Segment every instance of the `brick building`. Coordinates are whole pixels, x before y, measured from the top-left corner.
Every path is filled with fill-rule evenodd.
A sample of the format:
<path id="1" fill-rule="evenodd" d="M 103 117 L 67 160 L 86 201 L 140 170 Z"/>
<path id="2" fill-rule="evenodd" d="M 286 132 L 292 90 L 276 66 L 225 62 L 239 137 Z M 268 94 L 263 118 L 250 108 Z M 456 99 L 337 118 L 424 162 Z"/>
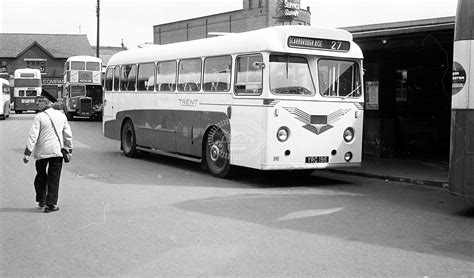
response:
<path id="1" fill-rule="evenodd" d="M 0 33 L 0 78 L 13 80 L 13 76 L 16 69 L 25 68 L 35 68 L 40 70 L 42 74 L 42 80 L 43 94 L 49 98 L 56 99 L 60 96 L 63 78 L 64 63 L 69 57 L 77 55 L 88 55 L 95 56 L 90 44 L 86 35 L 60 34 L 36 34 L 14 33 Z"/>
<path id="2" fill-rule="evenodd" d="M 305 9 L 301 9 L 299 0 L 243 0 L 243 9 L 234 11 L 180 21 L 157 25 L 153 26 L 154 44 L 164 44 L 206 38 L 212 36 L 216 33 L 235 33 L 255 30 L 267 27 L 281 25 L 310 25 L 310 19 L 311 15 L 309 7 Z"/>

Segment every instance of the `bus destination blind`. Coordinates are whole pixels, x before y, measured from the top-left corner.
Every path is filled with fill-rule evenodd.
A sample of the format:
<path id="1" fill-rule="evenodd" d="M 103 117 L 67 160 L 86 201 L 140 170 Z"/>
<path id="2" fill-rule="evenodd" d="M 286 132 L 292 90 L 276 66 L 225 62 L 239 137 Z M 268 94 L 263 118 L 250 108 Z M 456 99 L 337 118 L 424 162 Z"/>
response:
<path id="1" fill-rule="evenodd" d="M 292 48 L 320 49 L 334 51 L 342 51 L 346 52 L 350 50 L 350 44 L 348 41 L 330 40 L 326 39 L 310 38 L 304 37 L 290 36 L 288 39 L 288 46 Z"/>

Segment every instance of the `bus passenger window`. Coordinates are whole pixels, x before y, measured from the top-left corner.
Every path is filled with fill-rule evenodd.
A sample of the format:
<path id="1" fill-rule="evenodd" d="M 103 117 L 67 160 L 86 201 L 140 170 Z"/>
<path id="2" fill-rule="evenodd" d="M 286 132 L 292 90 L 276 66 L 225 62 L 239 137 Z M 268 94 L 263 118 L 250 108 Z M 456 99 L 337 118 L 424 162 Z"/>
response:
<path id="1" fill-rule="evenodd" d="M 261 66 L 259 67 L 255 65 L 263 65 L 263 59 L 261 55 L 246 55 L 237 57 L 236 62 L 236 74 L 235 89 L 235 94 L 240 95 L 261 95 L 263 87 L 262 83 L 263 77 L 263 67 Z"/>
<path id="2" fill-rule="evenodd" d="M 112 90 L 113 80 L 113 75 L 114 69 L 113 67 L 109 67 L 106 72 L 105 81 L 104 86 L 105 90 L 110 91 Z"/>
<path id="3" fill-rule="evenodd" d="M 98 62 L 86 62 L 86 70 L 91 71 L 100 71 L 101 69 L 100 63 Z"/>
<path id="4" fill-rule="evenodd" d="M 178 91 L 200 91 L 201 69 L 201 58 L 195 58 L 197 59 L 181 60 L 179 63 L 178 86 Z"/>
<path id="5" fill-rule="evenodd" d="M 165 62 L 158 62 L 157 67 L 156 72 L 157 70 L 156 89 L 158 91 L 175 91 L 176 87 L 176 62 L 174 61 L 169 61 Z"/>
<path id="6" fill-rule="evenodd" d="M 83 70 L 87 69 L 85 67 L 85 62 L 81 61 L 72 61 L 71 64 L 71 70 Z"/>
<path id="7" fill-rule="evenodd" d="M 122 67 L 122 72 L 120 80 L 121 88 L 122 91 L 135 91 L 136 79 L 136 65 L 125 65 L 123 66 Z"/>
<path id="8" fill-rule="evenodd" d="M 115 91 L 119 91 L 120 86 L 119 88 L 120 71 L 120 66 L 116 66 L 114 70 L 113 83 L 113 90 Z"/>
<path id="9" fill-rule="evenodd" d="M 142 91 L 146 90 L 147 91 L 153 91 L 154 89 L 154 64 L 152 63 L 148 63 L 144 64 L 140 64 L 138 68 L 138 80 L 137 89 Z"/>
<path id="10" fill-rule="evenodd" d="M 231 73 L 231 69 L 232 61 L 231 56 L 224 56 L 222 57 L 216 57 L 206 58 L 204 62 L 204 80 L 203 87 L 204 91 L 230 91 Z"/>

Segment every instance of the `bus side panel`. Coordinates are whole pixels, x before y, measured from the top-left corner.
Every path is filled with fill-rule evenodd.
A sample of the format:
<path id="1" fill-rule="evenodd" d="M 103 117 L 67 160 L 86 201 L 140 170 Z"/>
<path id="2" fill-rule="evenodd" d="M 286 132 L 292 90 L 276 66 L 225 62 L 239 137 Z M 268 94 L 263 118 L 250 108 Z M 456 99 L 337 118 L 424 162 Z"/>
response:
<path id="1" fill-rule="evenodd" d="M 176 152 L 181 154 L 185 154 L 201 157 L 201 148 L 194 148 L 202 145 L 197 142 L 202 142 L 202 138 L 198 136 L 200 135 L 199 131 L 201 128 L 201 116 L 202 112 L 194 111 L 176 111 L 174 115 L 176 130 Z"/>
<path id="2" fill-rule="evenodd" d="M 241 166 L 257 169 L 261 169 L 262 161 L 262 153 L 264 153 L 266 148 L 266 142 L 268 139 L 265 130 L 266 113 L 265 112 L 268 108 L 263 107 L 261 99 L 257 100 L 250 100 L 250 102 L 238 99 L 235 99 L 230 120 L 231 132 L 231 141 L 230 154 L 231 164 Z"/>
<path id="3" fill-rule="evenodd" d="M 474 110 L 452 110 L 451 147 L 449 181 L 449 189 L 452 193 L 469 198 L 474 198 L 474 174 L 472 170 L 472 165 L 474 165 Z"/>
<path id="4" fill-rule="evenodd" d="M 133 122 L 137 137 L 136 141 L 138 146 L 157 149 L 173 153 L 177 153 L 195 157 L 201 157 L 204 137 L 204 132 L 211 126 L 217 126 L 229 133 L 229 125 L 221 124 L 229 122 L 226 113 L 215 111 L 192 111 L 184 110 L 137 109 L 118 112 L 115 120 L 104 121 L 104 136 L 113 139 L 120 140 L 121 125 L 127 117 Z"/>
<path id="5" fill-rule="evenodd" d="M 103 129 L 104 137 L 111 139 L 118 140 L 120 140 L 121 122 L 118 121 L 118 119 L 109 120 L 105 120 L 105 118 L 103 124 Z"/>

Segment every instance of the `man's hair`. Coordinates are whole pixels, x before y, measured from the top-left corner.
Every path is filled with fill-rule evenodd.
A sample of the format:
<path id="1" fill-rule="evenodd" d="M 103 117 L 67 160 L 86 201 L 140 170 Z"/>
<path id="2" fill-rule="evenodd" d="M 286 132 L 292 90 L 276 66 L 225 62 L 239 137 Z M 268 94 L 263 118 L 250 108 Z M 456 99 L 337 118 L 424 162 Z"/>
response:
<path id="1" fill-rule="evenodd" d="M 45 106 L 44 110 L 45 110 L 52 107 L 52 102 L 48 99 L 43 97 L 39 97 L 41 98 L 38 98 L 38 105 L 40 102 L 45 104 Z"/>

